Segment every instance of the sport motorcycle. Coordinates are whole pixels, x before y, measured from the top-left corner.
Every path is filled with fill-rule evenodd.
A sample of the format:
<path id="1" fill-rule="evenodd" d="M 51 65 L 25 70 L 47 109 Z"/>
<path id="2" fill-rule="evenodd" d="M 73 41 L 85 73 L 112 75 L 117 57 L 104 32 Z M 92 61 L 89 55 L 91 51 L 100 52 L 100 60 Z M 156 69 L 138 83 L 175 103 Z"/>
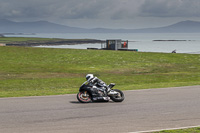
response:
<path id="1" fill-rule="evenodd" d="M 110 99 L 115 102 L 122 102 L 124 99 L 124 93 L 120 90 L 116 89 L 112 89 L 115 85 L 116 84 L 112 83 L 110 85 L 103 87 L 98 86 L 94 85 L 95 86 L 89 86 L 89 84 L 86 80 L 81 86 L 79 89 L 79 93 L 77 94 L 77 98 L 79 102 L 83 103 L 98 102 L 108 102 Z M 106 91 L 109 90 L 109 92 Z"/>

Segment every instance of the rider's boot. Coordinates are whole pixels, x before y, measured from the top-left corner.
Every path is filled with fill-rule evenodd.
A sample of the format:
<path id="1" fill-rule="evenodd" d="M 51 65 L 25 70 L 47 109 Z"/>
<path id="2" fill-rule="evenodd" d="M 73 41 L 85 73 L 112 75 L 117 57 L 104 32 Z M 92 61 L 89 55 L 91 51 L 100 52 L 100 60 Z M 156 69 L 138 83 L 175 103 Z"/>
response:
<path id="1" fill-rule="evenodd" d="M 109 90 L 107 94 L 110 95 L 114 95 L 118 93 L 112 90 L 110 90 L 110 92 Z"/>
<path id="2" fill-rule="evenodd" d="M 119 93 L 109 88 L 107 88 L 107 95 L 115 95 Z"/>

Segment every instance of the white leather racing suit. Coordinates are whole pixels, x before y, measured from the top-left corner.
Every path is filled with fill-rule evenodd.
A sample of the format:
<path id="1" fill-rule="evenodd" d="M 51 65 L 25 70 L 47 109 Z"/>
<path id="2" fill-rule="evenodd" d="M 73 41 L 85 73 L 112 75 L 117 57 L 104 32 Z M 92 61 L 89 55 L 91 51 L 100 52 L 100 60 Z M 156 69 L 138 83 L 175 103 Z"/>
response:
<path id="1" fill-rule="evenodd" d="M 95 77 L 89 81 L 89 86 L 96 86 L 98 89 L 99 87 L 102 88 L 106 89 L 107 87 L 106 83 L 104 82 L 100 79 L 96 77 Z"/>

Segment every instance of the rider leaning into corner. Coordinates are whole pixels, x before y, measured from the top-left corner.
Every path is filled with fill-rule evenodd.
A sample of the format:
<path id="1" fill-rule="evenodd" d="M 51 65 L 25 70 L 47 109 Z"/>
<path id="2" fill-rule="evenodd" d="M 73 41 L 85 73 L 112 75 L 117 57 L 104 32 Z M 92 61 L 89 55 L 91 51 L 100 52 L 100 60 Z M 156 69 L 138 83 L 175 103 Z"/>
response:
<path id="1" fill-rule="evenodd" d="M 111 89 L 107 87 L 106 83 L 104 82 L 100 79 L 96 77 L 92 74 L 87 74 L 86 76 L 86 80 L 87 80 L 89 84 L 88 85 L 92 87 L 95 86 L 97 86 L 97 90 L 99 86 L 100 87 L 107 89 L 105 90 L 109 96 L 110 95 L 117 93 L 111 90 Z"/>
<path id="2" fill-rule="evenodd" d="M 96 77 L 92 74 L 87 74 L 86 76 L 86 80 L 88 80 L 84 82 L 79 89 L 79 93 L 77 93 L 77 99 L 82 103 L 86 103 L 98 101 L 103 101 L 108 102 L 110 99 L 115 102 L 122 102 L 124 99 L 124 95 L 122 91 L 117 89 L 112 89 L 115 85 L 116 84 L 112 83 L 107 86 L 105 82 L 104 82 L 100 79 Z"/>

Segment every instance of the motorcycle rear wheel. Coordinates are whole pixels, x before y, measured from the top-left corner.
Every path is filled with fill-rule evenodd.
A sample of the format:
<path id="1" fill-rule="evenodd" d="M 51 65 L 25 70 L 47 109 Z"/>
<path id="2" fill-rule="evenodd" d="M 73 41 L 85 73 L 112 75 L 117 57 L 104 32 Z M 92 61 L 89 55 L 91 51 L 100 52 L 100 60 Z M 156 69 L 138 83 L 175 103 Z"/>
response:
<path id="1" fill-rule="evenodd" d="M 124 99 L 124 93 L 120 90 L 116 89 L 112 89 L 115 91 L 119 93 L 119 95 L 110 96 L 111 100 L 113 100 L 115 102 L 122 102 Z"/>
<path id="2" fill-rule="evenodd" d="M 92 102 L 90 94 L 86 91 L 82 91 L 78 93 L 77 96 L 78 101 L 82 103 L 88 103 Z"/>

